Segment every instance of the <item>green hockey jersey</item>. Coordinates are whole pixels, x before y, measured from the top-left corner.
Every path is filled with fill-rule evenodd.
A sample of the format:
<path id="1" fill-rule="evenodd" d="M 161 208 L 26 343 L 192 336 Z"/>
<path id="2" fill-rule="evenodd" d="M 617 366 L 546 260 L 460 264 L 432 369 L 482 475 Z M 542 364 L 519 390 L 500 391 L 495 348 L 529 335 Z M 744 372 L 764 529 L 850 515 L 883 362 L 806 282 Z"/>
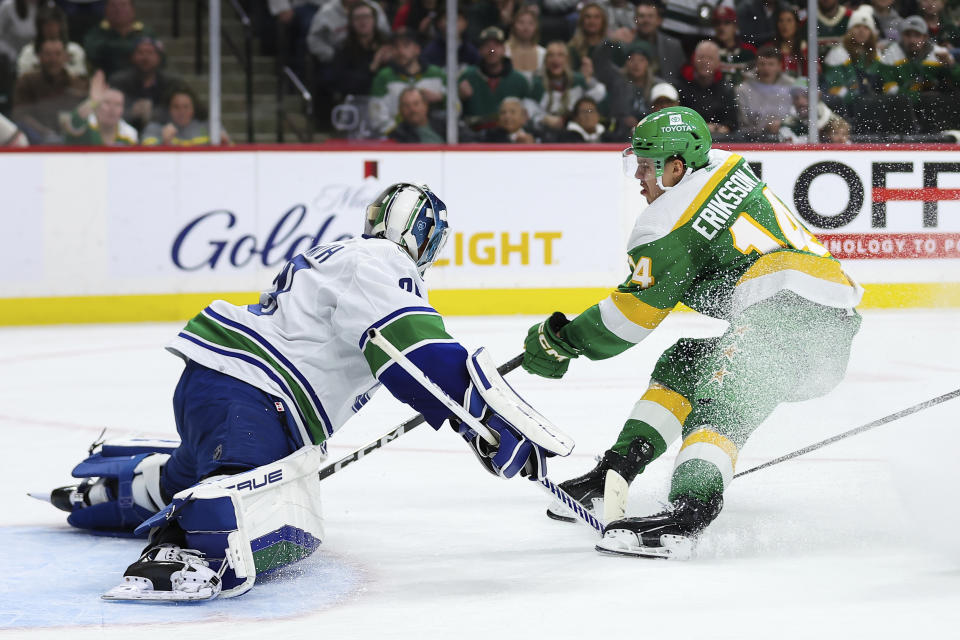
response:
<path id="1" fill-rule="evenodd" d="M 707 316 L 730 320 L 751 305 L 787 290 L 820 305 L 851 310 L 862 298 L 862 288 L 844 273 L 839 263 L 765 183 L 759 180 L 741 155 L 711 149 L 708 166 L 689 174 L 676 186 L 657 198 L 638 218 L 629 238 L 627 256 L 630 273 L 611 295 L 581 314 L 563 329 L 563 336 L 592 360 L 615 356 L 646 337 L 679 302 Z"/>

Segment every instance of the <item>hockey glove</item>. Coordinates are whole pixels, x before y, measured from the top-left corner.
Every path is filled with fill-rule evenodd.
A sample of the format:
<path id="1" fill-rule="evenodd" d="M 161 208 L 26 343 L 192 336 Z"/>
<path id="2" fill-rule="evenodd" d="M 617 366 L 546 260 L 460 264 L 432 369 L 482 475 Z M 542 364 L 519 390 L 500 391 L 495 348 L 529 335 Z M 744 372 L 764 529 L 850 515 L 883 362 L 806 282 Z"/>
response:
<path id="1" fill-rule="evenodd" d="M 546 458 L 555 455 L 541 448 L 524 437 L 498 415 L 494 414 L 482 422 L 490 429 L 498 435 L 498 445 L 490 445 L 467 425 L 462 423 L 453 424 L 469 445 L 481 464 L 492 474 L 504 478 L 511 478 L 518 474 L 537 480 L 546 475 Z"/>
<path id="2" fill-rule="evenodd" d="M 475 386 L 472 384 L 467 388 L 465 408 L 484 425 L 497 435 L 498 445 L 490 445 L 467 424 L 453 418 L 450 423 L 467 442 L 482 465 L 492 474 L 505 478 L 511 478 L 518 473 L 523 477 L 539 479 L 546 475 L 546 458 L 556 454 L 535 444 L 486 404 Z"/>
<path id="3" fill-rule="evenodd" d="M 562 313 L 554 312 L 548 319 L 534 326 L 529 330 L 524 344 L 525 350 L 522 366 L 527 372 L 548 378 L 559 379 L 567 372 L 570 360 L 580 355 L 580 350 L 567 342 L 559 335 L 562 328 L 571 322 Z"/>

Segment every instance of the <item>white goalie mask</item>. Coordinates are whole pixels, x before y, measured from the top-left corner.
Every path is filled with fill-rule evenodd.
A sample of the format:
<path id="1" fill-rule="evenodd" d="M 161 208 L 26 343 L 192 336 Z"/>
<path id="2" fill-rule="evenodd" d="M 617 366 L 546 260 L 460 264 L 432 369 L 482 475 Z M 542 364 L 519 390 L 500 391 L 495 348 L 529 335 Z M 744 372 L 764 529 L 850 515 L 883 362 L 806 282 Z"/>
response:
<path id="1" fill-rule="evenodd" d="M 420 186 L 410 183 L 396 183 L 386 188 L 366 209 L 364 236 L 387 239 L 399 245 L 415 262 L 421 275 L 437 258 L 445 243 L 448 230 L 445 204 L 426 186 Z"/>

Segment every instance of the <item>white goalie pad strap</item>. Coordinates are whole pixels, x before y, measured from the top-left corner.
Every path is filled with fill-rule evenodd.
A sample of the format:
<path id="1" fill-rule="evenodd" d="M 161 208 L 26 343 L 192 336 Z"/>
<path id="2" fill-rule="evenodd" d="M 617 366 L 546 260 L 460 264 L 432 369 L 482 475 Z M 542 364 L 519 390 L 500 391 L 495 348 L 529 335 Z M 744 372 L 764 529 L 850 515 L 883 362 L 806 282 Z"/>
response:
<path id="1" fill-rule="evenodd" d="M 229 498 L 232 503 L 236 521 L 236 529 L 227 533 L 225 548 L 217 549 L 215 554 L 207 551 L 209 557 L 223 558 L 230 568 L 224 576 L 224 587 L 220 597 L 233 597 L 246 592 L 253 586 L 259 567 L 261 573 L 298 560 L 312 553 L 324 538 L 318 471 L 326 455 L 321 447 L 309 446 L 273 463 L 239 474 L 211 479 L 178 493 L 174 498 L 190 499 L 192 511 L 204 508 L 203 501 L 210 501 L 211 512 L 222 508 L 222 498 Z M 184 517 L 179 521 L 189 534 L 202 534 L 206 532 L 191 525 L 196 519 Z M 212 526 L 209 532 L 214 540 L 223 540 L 224 529 Z"/>
<path id="2" fill-rule="evenodd" d="M 467 367 L 470 377 L 478 392 L 489 407 L 529 440 L 544 449 L 561 456 L 568 456 L 574 448 L 574 440 L 561 431 L 550 421 L 534 409 L 515 392 L 497 371 L 496 365 L 484 348 L 480 348 L 467 360 Z"/>
<path id="3" fill-rule="evenodd" d="M 160 487 L 160 475 L 162 467 L 171 456 L 167 454 L 154 454 L 148 456 L 137 465 L 131 488 L 134 500 L 137 505 L 157 512 L 165 506 Z"/>

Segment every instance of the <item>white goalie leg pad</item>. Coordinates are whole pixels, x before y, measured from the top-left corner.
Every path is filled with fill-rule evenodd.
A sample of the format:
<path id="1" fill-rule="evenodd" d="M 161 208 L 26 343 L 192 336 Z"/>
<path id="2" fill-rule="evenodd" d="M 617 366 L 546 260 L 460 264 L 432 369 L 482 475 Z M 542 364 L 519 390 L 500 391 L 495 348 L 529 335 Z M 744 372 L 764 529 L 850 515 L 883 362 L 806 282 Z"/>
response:
<path id="1" fill-rule="evenodd" d="M 573 449 L 574 441 L 520 397 L 497 371 L 496 365 L 484 348 L 479 348 L 467 361 L 467 369 L 476 390 L 489 407 L 529 440 L 540 447 L 560 456 L 568 456 Z"/>
<path id="2" fill-rule="evenodd" d="M 257 576 L 297 561 L 311 554 L 320 544 L 324 536 L 318 471 L 326 456 L 321 447 L 309 446 L 273 463 L 239 474 L 210 479 L 178 493 L 166 509 L 140 526 L 159 526 L 168 518 L 174 518 L 186 534 L 188 548 L 200 551 L 213 567 L 220 569 L 224 561 L 222 597 L 238 596 L 252 588 Z"/>

